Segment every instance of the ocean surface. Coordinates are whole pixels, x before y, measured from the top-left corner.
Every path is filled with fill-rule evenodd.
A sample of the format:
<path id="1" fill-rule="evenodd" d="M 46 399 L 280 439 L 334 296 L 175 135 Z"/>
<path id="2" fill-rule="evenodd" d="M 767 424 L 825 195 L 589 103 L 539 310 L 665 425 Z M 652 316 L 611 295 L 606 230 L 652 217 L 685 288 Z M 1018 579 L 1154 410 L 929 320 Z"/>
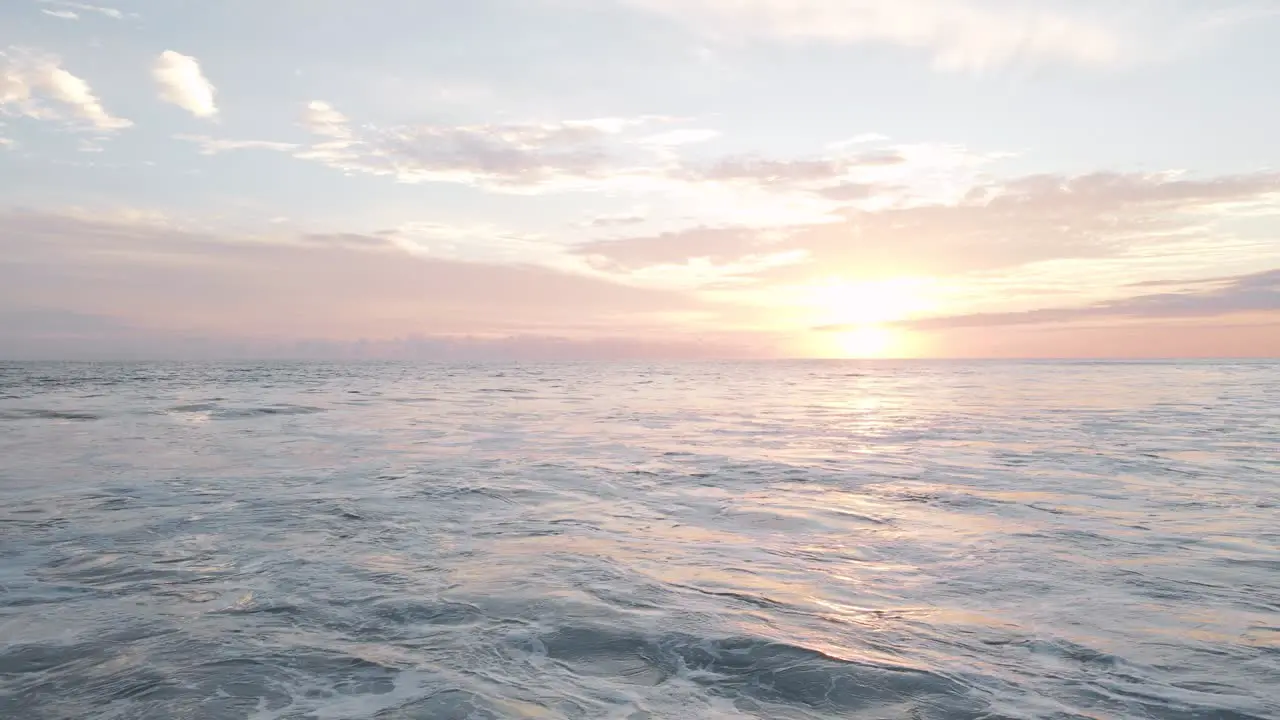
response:
<path id="1" fill-rule="evenodd" d="M 0 364 L 0 719 L 180 719 L 781 718 L 1280 718 L 1280 363 L 793 362 L 656 364 Z"/>

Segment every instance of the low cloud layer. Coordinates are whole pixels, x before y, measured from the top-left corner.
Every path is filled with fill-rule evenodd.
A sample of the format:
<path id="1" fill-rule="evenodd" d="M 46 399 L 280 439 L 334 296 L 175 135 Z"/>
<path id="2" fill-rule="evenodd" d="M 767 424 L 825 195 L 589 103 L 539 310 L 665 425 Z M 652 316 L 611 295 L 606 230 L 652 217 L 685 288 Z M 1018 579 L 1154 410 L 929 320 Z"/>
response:
<path id="1" fill-rule="evenodd" d="M 111 336 L 112 328 L 129 328 L 129 337 L 195 337 L 230 343 L 269 339 L 279 348 L 306 341 L 387 343 L 405 337 L 464 336 L 479 338 L 563 338 L 577 343 L 625 335 L 630 346 L 674 347 L 697 341 L 652 334 L 655 314 L 687 312 L 698 307 L 698 301 L 682 293 L 641 289 L 539 267 L 460 262 L 409 254 L 389 236 L 349 234 L 286 236 L 271 238 L 223 237 L 185 230 L 158 218 L 114 218 L 17 212 L 0 215 L 0 308 L 24 312 L 23 337 L 34 344 L 31 328 L 67 327 L 29 321 L 40 313 L 108 319 L 94 337 Z M 17 315 L 9 315 L 10 338 L 18 340 Z M 8 354 L 22 349 L 6 343 Z"/>
<path id="2" fill-rule="evenodd" d="M 94 5 L 66 0 L 38 0 L 42 3 L 59 9 L 43 11 L 48 14 L 67 19 L 73 19 L 78 18 L 80 13 L 89 13 L 121 21 L 125 16 L 121 10 L 111 7 Z"/>
<path id="3" fill-rule="evenodd" d="M 717 359 L 773 356 L 773 348 L 757 341 L 711 340 L 692 338 L 575 337 L 530 333 L 486 337 L 462 333 L 447 335 L 407 335 L 403 337 L 348 340 L 317 338 L 207 336 L 195 333 L 167 332 L 134 326 L 107 316 L 61 311 L 0 311 L 0 341 L 5 342 L 0 359 L 32 360 L 61 359 L 96 360 L 168 359 L 413 360 L 440 362 Z"/>
<path id="4" fill-rule="evenodd" d="M 1083 321 L 1109 319 L 1168 319 L 1207 318 L 1256 313 L 1280 313 L 1280 270 L 1271 270 L 1242 276 L 1179 284 L 1189 285 L 1190 289 L 1179 292 L 1146 294 L 1079 307 L 1047 308 L 1019 312 L 983 313 L 929 318 L 904 323 L 913 329 L 926 331 L 961 328 L 999 327 L 1019 325 L 1056 324 Z"/>

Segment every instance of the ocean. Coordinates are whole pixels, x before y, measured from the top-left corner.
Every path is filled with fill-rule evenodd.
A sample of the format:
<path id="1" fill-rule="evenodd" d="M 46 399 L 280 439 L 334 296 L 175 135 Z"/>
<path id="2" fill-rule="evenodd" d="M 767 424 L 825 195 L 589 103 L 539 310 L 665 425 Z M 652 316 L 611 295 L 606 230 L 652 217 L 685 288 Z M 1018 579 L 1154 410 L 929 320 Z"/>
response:
<path id="1" fill-rule="evenodd" d="M 663 364 L 187 363 L 6 363 L 0 371 L 0 718 L 22 720 L 609 718 L 963 718 L 1280 718 L 1280 362 L 863 362 L 815 361 Z"/>

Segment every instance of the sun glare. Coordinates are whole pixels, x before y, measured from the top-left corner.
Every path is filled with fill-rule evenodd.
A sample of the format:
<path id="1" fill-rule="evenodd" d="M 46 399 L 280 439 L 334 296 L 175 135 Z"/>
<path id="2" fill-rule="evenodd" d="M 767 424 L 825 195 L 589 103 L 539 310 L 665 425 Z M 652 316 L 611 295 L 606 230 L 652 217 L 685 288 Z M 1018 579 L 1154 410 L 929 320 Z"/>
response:
<path id="1" fill-rule="evenodd" d="M 833 349 L 837 356 L 849 358 L 880 358 L 892 355 L 895 348 L 895 331 L 876 325 L 867 325 L 833 333 Z"/>
<path id="2" fill-rule="evenodd" d="M 825 325 L 853 325 L 882 324 L 901 320 L 928 307 L 923 292 L 926 281 L 916 278 L 901 278 L 892 280 L 857 282 L 830 280 L 812 287 L 810 301 L 813 307 L 823 318 Z"/>
<path id="3" fill-rule="evenodd" d="M 857 358 L 876 358 L 908 355 L 907 333 L 892 325 L 930 307 L 924 292 L 929 280 L 914 277 L 880 281 L 854 282 L 834 279 L 811 287 L 808 304 L 814 316 L 813 325 L 826 328 L 818 353 L 827 356 Z"/>

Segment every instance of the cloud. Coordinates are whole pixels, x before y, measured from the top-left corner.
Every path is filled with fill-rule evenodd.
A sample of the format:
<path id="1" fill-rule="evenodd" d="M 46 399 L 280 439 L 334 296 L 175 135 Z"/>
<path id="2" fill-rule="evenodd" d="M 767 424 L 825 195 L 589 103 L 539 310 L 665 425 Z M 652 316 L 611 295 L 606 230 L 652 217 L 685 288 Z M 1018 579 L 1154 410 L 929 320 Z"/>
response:
<path id="1" fill-rule="evenodd" d="M 592 218 L 585 226 L 598 228 L 631 226 L 645 223 L 647 218 L 640 215 L 605 215 Z"/>
<path id="2" fill-rule="evenodd" d="M 604 118 L 540 123 L 528 122 L 450 126 L 436 125 L 404 125 L 356 131 L 345 116 L 325 102 L 310 102 L 303 117 L 303 126 L 323 140 L 297 153 L 300 158 L 317 161 L 345 172 L 392 177 L 402 183 L 451 182 L 508 191 L 558 186 L 563 188 L 595 184 L 628 173 L 621 144 L 611 142 L 620 134 L 655 120 L 651 118 Z"/>
<path id="3" fill-rule="evenodd" d="M 313 101 L 308 104 L 303 119 L 303 126 L 313 134 L 331 138 L 335 140 L 352 140 L 354 136 L 349 126 L 348 118 L 333 108 L 329 103 L 321 101 Z"/>
<path id="4" fill-rule="evenodd" d="M 685 172 L 686 177 L 696 180 L 735 183 L 745 183 L 766 187 L 780 187 L 787 186 L 801 188 L 812 186 L 821 186 L 848 178 L 855 170 L 904 164 L 908 161 L 901 153 L 888 150 L 851 155 L 814 159 L 776 160 L 750 156 L 725 158 L 703 167 L 688 168 Z"/>
<path id="5" fill-rule="evenodd" d="M 518 185 L 540 184 L 561 176 L 599 177 L 608 166 L 606 152 L 598 143 L 609 133 L 607 129 L 590 124 L 523 124 L 450 127 L 420 126 L 393 129 L 378 137 L 379 158 L 385 160 L 401 180 L 411 182 L 449 175 L 464 175 L 498 183 Z"/>
<path id="6" fill-rule="evenodd" d="M 69 19 L 75 19 L 77 15 L 74 10 L 99 14 L 113 19 L 120 20 L 124 18 L 124 13 L 117 9 L 63 0 L 40 0 L 42 3 L 69 9 L 57 11 L 43 10 L 47 14 Z"/>
<path id="7" fill-rule="evenodd" d="M 298 144 L 269 141 L 220 139 L 202 135 L 190 135 L 181 134 L 173 136 L 177 139 L 194 143 L 199 145 L 199 153 L 203 155 L 214 155 L 224 152 L 248 149 L 255 149 L 284 152 L 292 151 L 298 148 Z"/>
<path id="8" fill-rule="evenodd" d="M 721 225 L 732 222 L 762 226 L 783 223 L 829 223 L 840 218 L 839 211 L 864 210 L 958 202 L 969 187 L 980 181 L 990 165 L 1004 156 L 994 153 L 976 153 L 959 146 L 927 144 L 881 145 L 882 137 L 863 136 L 853 140 L 830 144 L 822 155 L 780 159 L 748 155 L 694 160 L 677 158 L 655 172 L 654 187 L 671 194 L 683 194 L 696 203 L 696 214 L 702 224 Z M 705 210 L 719 206 L 723 210 L 713 215 Z"/>
<path id="9" fill-rule="evenodd" d="M 1212 224 L 1240 204 L 1280 205 L 1280 173 L 1260 173 L 1193 179 L 1167 173 L 1135 174 L 1095 173 L 1077 176 L 1034 175 L 973 186 L 959 202 L 911 204 L 870 210 L 847 208 L 839 222 L 771 227 L 693 228 L 674 233 L 601 241 L 581 246 L 578 251 L 630 268 L 708 258 L 724 261 L 765 252 L 805 251 L 813 265 L 787 267 L 777 271 L 793 278 L 820 269 L 826 274 L 851 276 L 950 275 L 996 270 L 1056 259 L 1108 257 L 1212 236 Z M 830 168 L 817 164 L 786 167 L 774 175 L 779 181 L 825 176 Z"/>
<path id="10" fill-rule="evenodd" d="M 718 136 L 715 130 L 684 127 L 655 134 L 646 131 L 651 125 L 680 122 L 674 118 L 660 116 L 460 125 L 405 124 L 384 127 L 358 126 L 327 102 L 313 100 L 306 108 L 300 123 L 316 140 L 295 153 L 296 157 L 320 163 L 346 173 L 387 177 L 403 183 L 457 183 L 505 193 L 533 193 L 581 190 L 599 190 L 678 196 L 704 210 L 718 206 L 741 216 L 745 208 L 760 216 L 822 217 L 847 201 L 876 199 L 865 190 L 874 186 L 882 192 L 924 191 L 929 179 L 948 173 L 961 177 L 996 157 L 977 155 L 955 147 L 920 145 L 869 148 L 866 143 L 882 141 L 881 136 L 867 136 L 830 146 L 823 157 L 779 160 L 746 155 L 695 161 L 680 156 L 679 148 Z"/>
<path id="11" fill-rule="evenodd" d="M 215 102 L 216 89 L 204 76 L 196 59 L 168 49 L 159 55 L 153 64 L 152 75 L 160 90 L 161 99 L 184 109 L 199 118 L 210 118 L 216 116 L 218 112 Z"/>
<path id="12" fill-rule="evenodd" d="M 45 87 L 51 97 L 71 107 L 78 116 L 90 122 L 97 129 L 112 130 L 132 126 L 131 122 L 112 117 L 103 107 L 86 82 L 82 79 L 61 68 L 51 68 L 45 80 Z"/>
<path id="13" fill-rule="evenodd" d="M 78 20 L 80 16 L 76 12 L 68 10 L 56 10 L 42 9 L 41 12 L 47 15 L 57 18 L 71 20 Z"/>
<path id="14" fill-rule="evenodd" d="M 1139 295 L 1077 307 L 1054 307 L 1015 312 L 992 312 L 928 318 L 903 323 L 915 330 L 942 330 L 963 328 L 1050 324 L 1103 319 L 1172 319 L 1217 317 L 1249 313 L 1280 313 L 1280 268 L 1234 277 L 1194 282 L 1198 288 L 1182 292 L 1168 292 Z M 1159 281 L 1165 283 L 1178 281 Z"/>
<path id="15" fill-rule="evenodd" d="M 697 227 L 658 235 L 596 241 L 576 246 L 573 251 L 589 258 L 604 267 L 632 270 L 658 265 L 682 264 L 700 259 L 716 263 L 730 262 L 751 255 L 757 254 L 767 245 L 762 232 L 754 228 L 729 228 Z"/>
<path id="16" fill-rule="evenodd" d="M 1019 0 L 620 0 L 628 6 L 672 18 L 713 36 L 790 41 L 819 41 L 844 44 L 877 43 L 921 50 L 930 53 L 937 68 L 950 71 L 976 71 L 1022 61 L 1049 61 L 1089 67 L 1105 67 L 1128 61 L 1135 44 L 1131 29 L 1111 12 L 1111 18 L 1068 3 L 1026 2 Z"/>
<path id="17" fill-rule="evenodd" d="M 11 48 L 0 53 L 0 113 L 7 111 L 39 119 L 67 119 L 65 115 L 50 107 L 41 100 L 51 100 L 63 106 L 70 116 L 100 131 L 113 131 L 133 126 L 131 121 L 113 116 L 103 106 L 86 81 L 61 67 L 61 61 L 56 56 L 42 55 L 21 49 Z"/>

